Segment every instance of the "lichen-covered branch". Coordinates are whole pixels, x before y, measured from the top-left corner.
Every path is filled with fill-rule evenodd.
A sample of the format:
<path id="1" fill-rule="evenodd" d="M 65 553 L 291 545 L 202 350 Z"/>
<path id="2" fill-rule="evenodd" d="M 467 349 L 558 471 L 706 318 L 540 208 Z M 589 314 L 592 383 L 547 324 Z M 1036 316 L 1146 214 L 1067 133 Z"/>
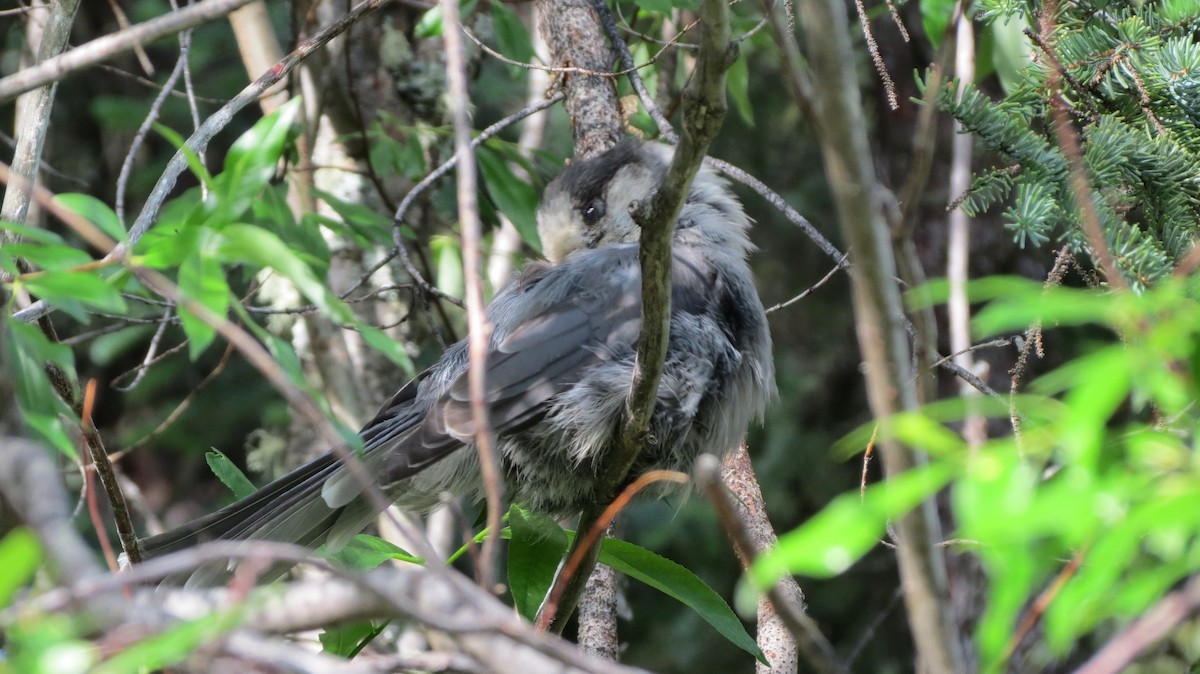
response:
<path id="1" fill-rule="evenodd" d="M 612 59 L 596 15 L 588 0 L 536 0 L 535 5 L 539 17 L 538 28 L 548 44 L 554 66 L 572 66 L 599 73 L 611 72 Z M 624 136 L 614 78 L 599 75 L 565 74 L 563 83 L 566 93 L 565 108 L 569 116 L 574 137 L 575 157 L 584 158 L 600 153 L 614 146 Z"/>

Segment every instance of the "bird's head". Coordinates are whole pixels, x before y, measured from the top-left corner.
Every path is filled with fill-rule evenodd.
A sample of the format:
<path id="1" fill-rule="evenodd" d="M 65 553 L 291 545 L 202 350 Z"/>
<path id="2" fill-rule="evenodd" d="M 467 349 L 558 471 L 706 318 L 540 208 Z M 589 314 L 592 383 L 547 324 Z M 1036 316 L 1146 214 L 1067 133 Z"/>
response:
<path id="1" fill-rule="evenodd" d="M 547 259 L 554 264 L 579 249 L 638 240 L 639 228 L 633 218 L 631 207 L 652 196 L 662 182 L 666 165 L 655 151 L 647 151 L 647 146 L 633 141 L 626 141 L 599 155 L 571 163 L 547 186 L 537 214 L 539 236 Z"/>
<path id="2" fill-rule="evenodd" d="M 557 263 L 576 250 L 639 240 L 640 228 L 633 216 L 633 211 L 656 192 L 665 176 L 674 149 L 665 145 L 628 140 L 599 155 L 570 164 L 547 187 L 537 213 L 538 229 L 545 256 L 552 263 Z M 722 217 L 701 219 L 704 224 L 714 224 L 744 240 L 744 231 L 748 223 L 736 199 L 728 191 L 721 180 L 703 168 L 696 176 L 688 204 L 711 205 Z M 688 219 L 686 212 L 680 219 L 681 226 L 693 225 L 696 218 Z"/>

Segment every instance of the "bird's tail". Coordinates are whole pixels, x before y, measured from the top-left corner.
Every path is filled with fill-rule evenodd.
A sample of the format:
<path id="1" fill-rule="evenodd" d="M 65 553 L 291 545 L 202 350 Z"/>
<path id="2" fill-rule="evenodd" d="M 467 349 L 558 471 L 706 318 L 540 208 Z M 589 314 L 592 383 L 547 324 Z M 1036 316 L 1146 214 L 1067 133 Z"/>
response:
<path id="1" fill-rule="evenodd" d="M 324 484 L 347 470 L 340 459 L 331 452 L 327 452 L 249 495 L 215 512 L 166 533 L 140 540 L 144 557 L 150 558 L 185 549 L 210 540 L 265 540 L 287 542 L 314 548 L 326 542 L 339 547 L 364 527 L 377 513 L 365 497 L 358 496 L 331 507 L 321 493 Z M 203 565 L 193 573 L 168 579 L 169 585 L 184 582 L 189 586 L 210 586 L 226 581 L 238 560 Z M 265 576 L 278 577 L 291 565 L 281 565 L 271 569 Z M 365 457 L 368 464 L 382 453 Z"/>

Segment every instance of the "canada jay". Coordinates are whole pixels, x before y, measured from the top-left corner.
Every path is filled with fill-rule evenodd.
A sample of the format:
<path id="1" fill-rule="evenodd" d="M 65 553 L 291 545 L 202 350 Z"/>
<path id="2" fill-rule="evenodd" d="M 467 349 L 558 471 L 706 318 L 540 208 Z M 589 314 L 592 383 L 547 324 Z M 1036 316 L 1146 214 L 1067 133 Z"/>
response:
<path id="1" fill-rule="evenodd" d="M 529 264 L 486 308 L 492 330 L 486 364 L 487 402 L 508 498 L 536 510 L 564 516 L 604 497 L 597 483 L 621 433 L 641 325 L 639 229 L 630 211 L 653 194 L 664 178 L 672 150 L 664 146 L 628 141 L 601 155 L 569 165 L 547 188 L 538 211 L 538 229 L 547 261 Z M 720 178 L 703 168 L 695 179 L 675 229 L 672 265 L 673 283 L 669 345 L 647 443 L 630 476 L 657 468 L 688 471 L 700 452 L 720 454 L 735 446 L 753 417 L 760 416 L 775 390 L 770 335 L 745 257 L 753 248 L 747 237 L 748 217 Z M 467 384 L 468 355 L 465 339 L 449 348 L 437 363 L 398 391 L 362 430 L 364 464 L 388 496 L 404 510 L 425 511 L 438 505 L 444 492 L 479 500 L 483 496 Z M 181 528 L 143 541 L 144 552 L 154 556 L 212 538 L 256 538 L 337 547 L 364 528 L 376 513 L 358 484 L 332 452 L 324 454 L 244 499 Z"/>

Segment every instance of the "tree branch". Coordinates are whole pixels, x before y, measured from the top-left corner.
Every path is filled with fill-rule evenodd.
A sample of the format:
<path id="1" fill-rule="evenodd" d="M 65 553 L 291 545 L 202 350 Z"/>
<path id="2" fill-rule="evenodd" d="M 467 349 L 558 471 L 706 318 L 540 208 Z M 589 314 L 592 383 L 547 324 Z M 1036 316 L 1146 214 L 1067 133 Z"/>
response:
<path id="1" fill-rule="evenodd" d="M 535 5 L 539 19 L 539 30 L 546 39 L 555 66 L 571 66 L 594 72 L 607 72 L 611 70 L 611 55 L 605 44 L 595 12 L 589 4 L 589 0 L 536 0 Z M 600 153 L 616 145 L 623 135 L 623 129 L 614 78 L 597 75 L 564 74 L 563 79 L 566 96 L 565 108 L 569 116 L 574 137 L 575 157 L 584 158 Z"/>
<path id="2" fill-rule="evenodd" d="M 495 574 L 498 563 L 498 544 L 503 523 L 503 484 L 499 459 L 494 450 L 494 440 L 486 398 L 486 366 L 491 327 L 487 320 L 482 288 L 481 225 L 477 203 L 476 170 L 471 141 L 465 46 L 462 40 L 458 11 L 458 0 L 442 0 L 447 75 L 457 163 L 457 207 L 462 243 L 462 255 L 468 316 L 468 380 L 469 400 L 474 426 L 474 439 L 479 458 L 480 470 L 486 496 L 488 535 L 483 541 L 478 570 L 478 580 L 489 592 L 496 582 Z"/>
<path id="3" fill-rule="evenodd" d="M 818 128 L 826 172 L 853 259 L 851 270 L 858 339 L 865 363 L 869 401 L 874 416 L 884 425 L 897 411 L 914 409 L 918 400 L 908 364 L 909 348 L 902 323 L 903 309 L 895 282 L 896 264 L 878 194 L 854 66 L 856 61 L 848 39 L 848 27 L 843 5 L 833 0 L 803 0 L 800 7 L 815 88 L 821 95 L 812 101 L 813 118 Z M 955 636 L 956 622 L 948 596 L 944 558 L 934 544 L 941 539 L 935 504 L 931 498 L 897 522 L 897 552 L 909 619 L 922 669 L 932 674 L 952 674 L 963 670 L 962 649 Z M 804 78 L 799 68 L 800 58 L 796 41 L 773 5 L 764 1 L 764 10 L 772 17 L 773 31 L 782 53 L 785 77 L 798 104 L 803 106 Z M 896 476 L 920 464 L 924 459 L 891 439 L 881 444 L 887 476 Z"/>
<path id="4" fill-rule="evenodd" d="M 42 149 L 55 95 L 56 86 L 51 83 L 39 89 L 30 91 L 18 101 L 15 125 L 15 145 L 11 166 L 12 172 L 28 181 L 10 185 L 5 191 L 0 211 L 0 219 L 9 222 L 24 224 L 27 217 L 31 194 L 31 187 L 36 181 L 40 166 Z M 37 59 L 39 63 L 45 62 L 61 52 L 68 42 L 79 0 L 65 0 L 50 5 L 50 12 L 38 46 Z M 12 236 L 10 232 L 4 232 L 0 237 L 7 241 Z"/>
<path id="5" fill-rule="evenodd" d="M 697 463 L 695 472 L 698 481 L 713 505 L 743 567 L 750 568 L 760 551 L 776 545 L 777 539 L 766 517 L 761 491 L 754 477 L 746 447 L 742 444 L 727 457 L 723 467 L 710 455 L 701 456 Z M 832 647 L 813 620 L 805 612 L 803 593 L 795 581 L 789 577 L 777 581 L 767 592 L 768 607 L 760 603 L 758 643 L 772 664 L 771 673 L 788 671 L 786 664 L 792 662 L 791 671 L 796 671 L 796 652 L 797 646 L 814 670 L 823 674 L 841 674 L 848 671 L 837 659 Z M 793 639 L 780 638 L 778 626 L 781 621 Z M 727 484 L 742 505 L 737 507 L 723 488 Z M 742 515 L 750 515 L 749 525 Z"/>
<path id="6" fill-rule="evenodd" d="M 0 79 L 0 102 L 5 102 L 23 93 L 59 80 L 76 71 L 96 64 L 139 46 L 222 17 L 252 0 L 204 0 L 188 7 L 163 15 L 121 31 L 101 37 L 41 63 L 35 67 L 26 69 Z"/>

